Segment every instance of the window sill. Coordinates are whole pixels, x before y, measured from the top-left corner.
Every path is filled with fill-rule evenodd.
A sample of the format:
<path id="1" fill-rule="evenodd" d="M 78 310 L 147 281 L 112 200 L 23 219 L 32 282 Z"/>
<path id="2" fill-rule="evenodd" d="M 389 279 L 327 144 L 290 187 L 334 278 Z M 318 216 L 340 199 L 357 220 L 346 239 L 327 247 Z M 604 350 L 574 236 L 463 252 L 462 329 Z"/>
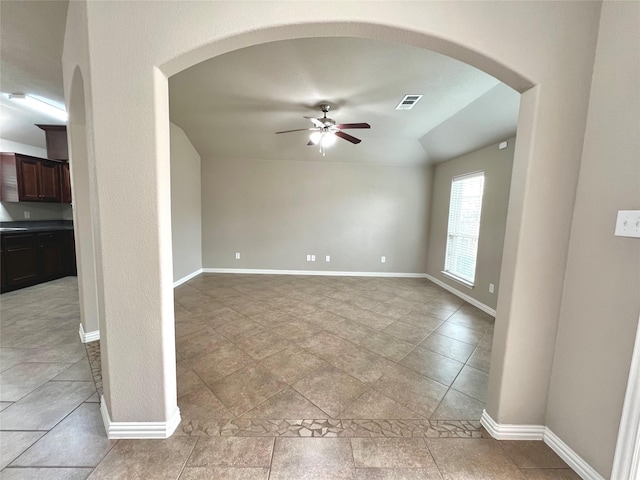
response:
<path id="1" fill-rule="evenodd" d="M 457 282 L 470 289 L 474 289 L 474 284 L 467 281 L 446 271 L 441 271 L 442 274 L 448 278 L 449 278 Z"/>

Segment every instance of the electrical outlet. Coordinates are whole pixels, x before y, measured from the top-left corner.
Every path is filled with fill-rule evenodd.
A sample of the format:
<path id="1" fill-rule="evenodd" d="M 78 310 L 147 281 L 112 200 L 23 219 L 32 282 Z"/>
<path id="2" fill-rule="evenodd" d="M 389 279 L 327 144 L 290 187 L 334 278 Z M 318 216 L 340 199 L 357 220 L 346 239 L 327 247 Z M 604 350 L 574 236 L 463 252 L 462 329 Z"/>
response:
<path id="1" fill-rule="evenodd" d="M 311 261 L 314 262 L 316 261 L 316 257 L 315 255 L 311 255 Z"/>
<path id="2" fill-rule="evenodd" d="M 326 255 L 325 260 L 326 262 L 330 262 L 330 255 Z"/>
<path id="3" fill-rule="evenodd" d="M 386 256 L 381 256 L 381 260 L 380 258 L 381 263 L 386 263 Z"/>
<path id="4" fill-rule="evenodd" d="M 240 254 L 241 253 L 237 252 L 235 254 L 235 259 L 238 260 L 240 259 Z"/>
<path id="5" fill-rule="evenodd" d="M 24 212 L 24 219 L 30 219 L 30 211 L 26 210 Z"/>
<path id="6" fill-rule="evenodd" d="M 492 283 L 490 283 L 489 286 L 489 293 L 494 293 L 495 289 L 495 285 Z"/>
<path id="7" fill-rule="evenodd" d="M 618 210 L 615 231 L 615 236 L 625 237 L 640 238 L 640 210 Z"/>
<path id="8" fill-rule="evenodd" d="M 311 255 L 307 255 L 306 258 L 307 262 L 310 262 L 311 260 Z"/>

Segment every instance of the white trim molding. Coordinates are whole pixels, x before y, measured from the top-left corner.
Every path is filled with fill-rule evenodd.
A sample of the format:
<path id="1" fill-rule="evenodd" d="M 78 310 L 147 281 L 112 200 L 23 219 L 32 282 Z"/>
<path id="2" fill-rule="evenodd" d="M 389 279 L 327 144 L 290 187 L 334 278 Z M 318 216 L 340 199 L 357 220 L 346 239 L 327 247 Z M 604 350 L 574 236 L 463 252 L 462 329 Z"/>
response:
<path id="1" fill-rule="evenodd" d="M 101 396 L 100 403 L 100 410 L 108 439 L 162 439 L 170 437 L 175 431 L 181 421 L 179 408 L 177 406 L 174 413 L 167 422 L 112 422 L 103 396 Z"/>
<path id="2" fill-rule="evenodd" d="M 489 414 L 484 409 L 481 419 L 481 423 L 492 437 L 498 440 L 542 440 L 584 480 L 605 480 L 602 476 L 563 441 L 552 431 L 547 426 L 538 425 L 499 424 L 493 420 Z M 611 477 L 614 478 L 627 479 L 632 477 Z"/>
<path id="3" fill-rule="evenodd" d="M 173 283 L 173 287 L 175 288 L 183 284 L 202 273 L 203 273 L 203 269 L 201 268 L 177 280 Z"/>
<path id="4" fill-rule="evenodd" d="M 481 418 L 481 423 L 491 436 L 498 440 L 543 440 L 546 427 L 541 425 L 523 425 L 499 424 L 498 425 L 484 409 Z"/>
<path id="5" fill-rule="evenodd" d="M 361 272 L 339 271 L 299 270 L 260 269 L 247 269 L 225 268 L 203 268 L 201 272 L 209 273 L 253 274 L 278 275 L 298 275 L 321 276 L 342 276 L 365 277 L 383 277 L 406 278 L 427 278 L 427 274 L 421 273 L 382 272 Z"/>
<path id="6" fill-rule="evenodd" d="M 79 335 L 82 343 L 87 343 L 100 340 L 100 331 L 98 330 L 87 332 L 85 332 L 82 323 L 80 323 L 79 328 Z"/>
<path id="7" fill-rule="evenodd" d="M 640 318 L 639 320 L 627 386 L 614 458 L 611 479 L 618 479 L 640 480 Z"/>
<path id="8" fill-rule="evenodd" d="M 496 316 L 496 310 L 486 305 L 466 294 L 460 291 L 440 280 L 428 274 L 425 274 L 424 277 L 441 287 L 483 311 L 494 317 Z"/>

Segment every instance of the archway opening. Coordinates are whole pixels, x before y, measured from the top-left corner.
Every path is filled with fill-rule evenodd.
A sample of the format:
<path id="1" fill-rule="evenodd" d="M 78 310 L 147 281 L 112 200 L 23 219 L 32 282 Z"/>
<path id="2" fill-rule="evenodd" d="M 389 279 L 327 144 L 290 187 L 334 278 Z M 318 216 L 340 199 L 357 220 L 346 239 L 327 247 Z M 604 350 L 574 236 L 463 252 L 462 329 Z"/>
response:
<path id="1" fill-rule="evenodd" d="M 441 291 L 431 290 L 428 291 L 435 296 L 441 296 L 435 300 L 438 301 L 450 302 L 447 306 L 456 306 L 448 314 L 444 313 L 439 313 L 442 318 L 436 319 L 436 323 L 429 323 L 430 329 L 425 328 L 425 325 L 417 325 L 402 321 L 405 317 L 393 319 L 390 323 L 382 328 L 382 324 L 377 324 L 376 327 L 380 327 L 379 331 L 366 324 L 366 320 L 358 322 L 358 319 L 350 318 L 348 315 L 356 316 L 370 312 L 372 317 L 378 314 L 374 311 L 372 311 L 365 308 L 357 312 L 351 310 L 347 316 L 341 315 L 339 311 L 325 310 L 327 318 L 337 322 L 343 322 L 343 329 L 338 333 L 337 325 L 333 325 L 328 328 L 334 330 L 327 332 L 325 340 L 328 342 L 335 341 L 339 343 L 346 340 L 346 343 L 342 343 L 344 350 L 353 348 L 356 355 L 360 354 L 365 355 L 369 354 L 374 355 L 368 359 L 375 364 L 377 360 L 383 362 L 389 359 L 378 353 L 374 350 L 368 350 L 358 342 L 367 342 L 367 337 L 371 337 L 375 336 L 379 340 L 380 336 L 389 338 L 391 342 L 399 341 L 397 343 L 401 348 L 406 347 L 408 350 L 401 355 L 398 353 L 397 363 L 404 369 L 408 364 L 412 364 L 415 368 L 412 373 L 417 371 L 419 373 L 421 368 L 423 373 L 425 373 L 425 366 L 427 362 L 426 357 L 439 360 L 443 363 L 448 363 L 452 367 L 452 371 L 455 370 L 455 374 L 444 377 L 432 369 L 428 368 L 430 374 L 425 376 L 431 380 L 443 382 L 447 388 L 451 387 L 457 377 L 467 365 L 466 365 L 477 349 L 480 354 L 484 354 L 484 359 L 486 371 L 475 368 L 478 366 L 468 365 L 466 372 L 473 374 L 476 369 L 483 373 L 478 374 L 484 376 L 485 386 L 488 379 L 488 365 L 489 361 L 487 355 L 491 356 L 489 352 L 492 344 L 491 338 L 488 345 L 485 336 L 488 330 L 482 328 L 482 322 L 477 322 L 472 325 L 457 324 L 458 325 L 450 328 L 450 324 L 444 325 L 445 321 L 452 315 L 458 311 L 464 302 L 457 303 L 458 299 Z M 251 212 L 247 212 L 247 196 L 250 192 L 254 192 L 260 189 L 259 183 L 262 182 L 270 170 L 273 174 L 272 163 L 265 169 L 261 170 L 261 174 L 254 173 L 254 180 L 256 183 L 251 186 L 246 184 L 244 188 L 238 188 L 238 184 L 234 183 L 234 179 L 237 180 L 243 176 L 239 176 L 239 172 L 232 172 L 226 171 L 224 175 L 217 175 L 221 171 L 215 172 L 211 167 L 206 165 L 204 155 L 198 162 L 202 160 L 202 170 L 208 175 L 205 179 L 204 176 L 199 179 L 203 183 L 197 185 L 198 189 L 202 188 L 202 192 L 206 195 L 220 191 L 226 184 L 240 197 L 236 198 L 208 198 L 208 201 L 202 201 L 201 204 L 203 207 L 201 218 L 208 217 L 208 221 L 203 225 L 200 226 L 203 232 L 201 248 L 203 253 L 200 268 L 211 271 L 225 272 L 225 269 L 229 269 L 228 273 L 238 272 L 238 269 L 246 269 L 253 270 L 253 273 L 264 273 L 264 270 L 273 270 L 274 274 L 279 269 L 281 274 L 283 270 L 287 273 L 291 273 L 296 270 L 299 274 L 310 273 L 305 270 L 319 271 L 318 267 L 306 269 L 298 264 L 292 267 L 292 263 L 288 259 L 283 257 L 274 259 L 271 259 L 271 263 L 258 263 L 265 258 L 259 259 L 253 257 L 254 262 L 259 262 L 251 264 L 251 251 L 259 250 L 255 245 L 247 248 L 241 247 L 234 248 L 233 242 L 238 242 L 240 237 L 264 239 L 264 225 L 268 225 L 272 228 L 277 228 L 276 224 L 281 225 L 283 224 L 268 219 L 268 212 L 264 211 L 260 212 L 258 206 L 270 205 L 279 211 L 283 210 L 283 205 L 274 207 L 273 202 L 274 198 L 268 191 L 263 199 L 257 200 L 252 208 L 257 210 Z M 180 363 L 187 364 L 189 360 L 197 362 L 197 358 L 206 356 L 211 361 L 215 356 L 212 352 L 199 349 L 202 345 L 195 349 L 190 348 L 189 342 L 185 342 L 185 338 L 194 335 L 194 328 L 202 332 L 201 328 L 205 328 L 210 327 L 216 333 L 220 333 L 224 339 L 222 343 L 228 342 L 234 345 L 234 341 L 239 341 L 247 343 L 252 343 L 248 336 L 234 331 L 230 325 L 234 322 L 234 319 L 243 324 L 248 328 L 252 325 L 259 329 L 263 329 L 266 327 L 280 327 L 277 323 L 270 325 L 264 324 L 259 321 L 255 322 L 251 315 L 246 313 L 252 309 L 246 310 L 243 306 L 239 305 L 228 304 L 224 297 L 225 295 L 230 296 L 229 293 L 235 291 L 235 295 L 242 293 L 242 289 L 249 288 L 255 288 L 259 290 L 255 292 L 260 297 L 267 295 L 265 291 L 261 291 L 256 282 L 246 277 L 241 280 L 236 281 L 227 279 L 206 279 L 200 278 L 193 281 L 188 286 L 182 287 L 179 291 L 182 296 L 183 302 L 178 301 L 179 306 L 177 315 L 179 324 L 177 334 L 179 344 L 182 343 L 184 348 L 181 349 L 180 344 L 178 350 L 178 362 L 179 366 L 178 371 L 178 376 L 193 373 L 191 367 L 181 368 Z M 243 213 L 248 215 L 247 220 L 259 229 L 260 232 L 256 231 L 238 232 L 237 238 L 232 238 L 230 243 L 219 249 L 215 254 L 211 252 L 216 248 L 211 248 L 211 244 L 216 242 L 211 237 L 211 232 L 215 232 L 218 229 L 228 233 L 234 229 L 233 224 L 238 228 L 238 224 L 240 221 L 240 217 Z M 199 315 L 203 313 L 203 304 L 207 298 L 213 298 L 215 305 L 211 305 L 213 317 L 215 308 L 229 309 L 233 311 L 230 315 L 222 319 L 218 318 L 213 318 L 208 322 L 199 323 L 191 321 L 194 319 L 189 314 L 195 313 Z M 461 420 L 479 420 L 482 411 L 485 392 L 475 393 L 476 396 L 481 396 L 483 400 L 469 396 L 468 403 L 473 403 L 475 408 L 472 419 L 472 416 L 467 417 L 468 413 L 456 413 L 456 415 L 462 415 L 454 419 Z M 196 92 L 194 88 L 189 88 L 188 85 L 195 86 L 200 82 L 194 78 L 184 81 L 185 86 L 184 91 L 187 91 L 194 96 L 187 98 L 178 94 L 181 101 L 184 101 L 187 106 L 192 108 L 197 103 L 196 98 L 205 99 L 203 92 Z M 348 256 L 349 253 L 341 251 L 338 253 L 324 251 L 320 256 L 313 253 L 311 255 L 318 258 L 318 262 L 322 261 L 325 268 L 323 270 L 332 270 L 325 267 L 334 267 L 337 258 Z M 259 102 L 262 100 L 252 96 L 253 89 L 247 88 L 247 98 L 239 97 L 237 91 L 232 92 L 229 96 L 241 100 L 235 105 L 249 109 L 249 103 L 257 104 L 257 109 L 267 109 L 264 105 Z M 206 135 L 203 130 L 198 130 L 193 124 L 189 125 L 188 117 L 188 113 L 184 113 L 183 117 L 174 122 L 183 127 L 187 137 L 193 139 L 199 136 Z M 358 275 L 358 273 L 362 274 L 363 270 L 370 269 L 367 273 L 371 273 L 374 275 L 382 269 L 375 269 L 374 266 L 369 265 L 362 268 L 356 268 L 349 266 L 342 268 L 332 269 L 334 271 L 347 272 L 351 268 L 350 273 Z M 511 178 L 507 174 L 506 183 L 506 188 L 507 194 L 502 205 L 499 208 L 503 211 L 504 217 L 504 221 L 502 225 L 502 232 L 499 236 L 500 243 L 504 237 L 504 229 L 506 222 L 506 217 L 508 197 L 509 186 Z M 212 383 L 221 382 L 228 372 L 219 372 L 214 375 L 208 374 L 204 372 L 205 367 L 201 365 L 202 372 L 196 374 L 202 378 L 207 375 L 208 379 L 207 384 Z M 214 130 L 224 124 L 224 114 L 211 108 L 208 112 L 214 126 Z M 460 348 L 466 352 L 456 358 L 452 358 L 451 355 L 457 355 L 454 353 L 441 355 L 444 351 L 453 352 L 456 348 L 444 349 L 441 347 L 442 342 L 454 343 L 456 347 Z M 469 341 L 469 335 L 474 336 L 474 334 L 478 336 L 468 343 L 460 342 L 460 338 L 455 338 L 455 333 L 450 333 L 453 336 L 441 335 L 448 328 L 450 332 L 456 329 L 463 335 L 466 335 L 467 341 Z M 413 329 L 412 333 L 414 336 L 409 343 L 405 341 L 408 337 L 404 340 L 388 333 L 391 331 L 395 331 L 397 335 L 401 335 L 400 330 L 404 328 L 406 332 Z M 300 172 L 300 177 L 293 180 L 293 184 L 300 184 L 303 179 L 312 177 L 316 180 L 319 171 L 314 174 L 309 172 Z M 292 345 L 280 343 L 281 348 L 277 346 L 275 351 L 269 351 L 274 357 L 278 357 L 278 353 L 292 346 L 301 347 L 292 341 Z M 437 340 L 430 343 L 425 343 L 426 339 L 428 335 L 425 335 L 416 342 L 414 341 L 416 337 L 428 331 L 429 334 L 437 331 L 438 329 L 442 329 L 431 338 Z M 256 172 L 260 163 L 254 164 L 242 164 L 241 169 L 245 172 Z M 215 218 L 212 218 L 211 211 L 206 209 L 206 205 L 217 205 L 228 211 L 225 212 L 219 211 L 215 212 Z M 296 107 L 309 110 L 309 105 L 304 105 L 304 99 L 297 98 L 299 104 L 295 105 L 288 104 L 287 107 L 295 111 Z M 487 320 L 487 316 L 478 315 L 474 312 L 469 316 L 469 309 L 467 312 L 461 311 L 456 319 L 464 323 L 465 320 L 459 320 L 466 313 L 467 318 L 476 315 L 483 320 Z M 277 287 L 285 289 L 287 285 L 292 286 L 290 279 L 284 280 L 282 278 L 274 282 Z M 311 353 L 311 358 L 318 358 L 322 361 L 327 361 L 331 364 L 333 361 L 343 362 L 344 358 L 338 360 L 335 358 L 323 358 L 322 354 L 318 357 Z M 344 176 L 344 172 L 337 174 L 335 179 L 326 179 L 320 182 L 329 185 L 335 185 L 337 178 Z M 299 237 L 289 232 L 289 236 L 292 242 L 286 250 L 291 251 Z M 218 282 L 221 281 L 227 284 L 227 291 L 219 297 L 215 293 L 220 291 L 221 284 Z M 274 138 L 273 131 L 281 129 L 275 127 L 270 130 L 265 126 L 265 137 Z M 266 349 L 264 352 L 254 352 L 256 356 L 252 359 L 260 362 L 266 359 L 267 357 L 262 358 L 263 353 L 267 351 Z M 278 109 L 286 110 L 281 108 L 282 102 L 279 105 L 275 103 L 271 105 L 275 112 L 275 115 L 280 115 L 281 113 Z M 278 239 L 274 238 L 273 243 L 276 251 L 282 245 L 283 239 Z M 295 224 L 304 224 L 303 220 L 304 216 L 296 219 L 289 218 L 288 221 Z M 233 208 L 234 205 L 241 205 L 241 211 L 237 211 L 234 215 L 229 213 L 229 208 Z M 416 271 L 412 271 L 407 273 L 414 273 L 417 277 L 421 273 L 426 273 L 426 266 L 421 270 L 419 266 Z M 223 101 L 222 97 L 216 97 L 208 100 L 212 105 Z M 493 258 L 498 260 L 498 280 L 499 278 L 499 261 L 502 256 L 502 251 L 500 248 L 500 252 Z M 215 154 L 211 155 L 211 149 L 201 148 L 194 150 L 204 152 L 209 152 L 209 155 L 215 157 Z M 281 182 L 280 187 L 273 185 L 273 187 L 282 191 L 286 191 L 286 187 Z M 181 407 L 185 414 L 190 407 L 186 402 Z M 299 201 L 291 201 L 290 197 L 287 201 L 292 205 L 301 206 Z M 233 64 L 235 59 L 230 58 L 232 54 L 222 55 L 228 57 L 229 65 Z M 326 265 L 326 256 L 333 259 L 334 264 Z M 344 204 L 338 200 L 330 203 L 335 206 L 341 205 L 344 208 Z M 401 361 L 410 354 L 414 351 L 414 355 L 409 357 L 405 364 L 401 364 Z M 277 344 L 280 340 L 276 333 L 276 337 L 272 337 L 272 343 Z M 184 77 L 184 74 L 177 74 L 170 80 L 170 84 L 175 79 L 179 77 Z M 309 192 L 308 183 L 301 191 L 302 194 Z M 244 130 L 238 134 L 252 136 L 255 132 L 248 133 Z M 170 86 L 170 99 L 173 108 L 174 97 L 171 96 L 173 92 Z M 344 308 L 344 305 L 332 305 L 331 308 L 336 309 Z M 221 349 L 220 344 L 211 345 L 213 350 Z M 180 392 L 179 390 L 178 395 L 181 396 L 187 395 L 191 392 L 186 391 Z M 226 76 L 222 83 L 226 81 L 228 86 L 233 83 Z M 174 276 L 174 282 L 178 282 L 185 277 Z M 447 392 L 446 388 L 438 400 L 441 402 Z M 330 216 L 326 211 L 324 214 L 321 212 L 315 217 Z M 431 181 L 431 171 L 425 178 L 427 183 Z M 510 132 L 510 134 L 505 135 L 500 139 L 506 139 L 512 136 L 514 132 Z M 206 61 L 198 65 L 198 68 L 206 68 Z M 452 392 L 452 397 L 459 394 L 466 395 L 463 392 Z M 479 345 L 484 338 L 484 346 L 490 348 L 480 348 Z M 249 257 L 249 263 L 243 262 L 245 255 Z M 228 257 L 228 262 L 222 259 L 222 263 L 215 263 L 220 261 L 224 256 Z M 220 220 L 224 221 L 226 219 L 230 220 L 230 223 L 221 224 Z M 425 197 L 430 197 L 431 193 L 427 188 Z M 435 310 L 432 305 L 430 312 L 436 316 Z M 322 98 L 326 98 L 327 94 L 318 93 Z M 346 298 L 336 299 L 340 303 L 350 303 L 341 301 Z M 247 61 L 246 65 L 255 65 L 254 62 Z M 200 84 L 208 84 L 207 80 L 201 80 Z M 260 224 L 258 219 L 263 219 L 265 224 Z M 308 102 L 320 100 L 320 98 L 314 98 Z M 438 405 L 434 405 L 430 413 L 432 413 Z M 233 373 L 240 375 L 237 370 L 228 374 L 230 375 Z M 217 118 L 218 124 L 214 118 L 215 114 L 220 116 Z M 172 138 L 172 156 L 174 155 L 173 148 L 173 135 Z M 378 301 L 373 298 L 368 298 L 372 302 Z M 244 52 L 249 51 L 252 47 L 247 47 Z M 325 195 L 330 192 L 328 190 L 321 193 Z M 291 300 L 295 299 L 295 295 L 286 300 Z M 335 245 L 331 245 L 335 250 L 339 250 Z M 240 258 L 236 258 L 236 253 L 240 253 Z M 317 296 L 313 301 L 321 301 Z M 303 112 L 308 115 L 312 115 L 312 112 Z M 511 157 L 510 162 L 513 157 L 513 150 L 511 150 Z M 255 159 L 250 153 L 247 157 Z M 235 162 L 236 159 L 232 159 L 237 166 L 240 162 Z M 175 249 L 174 251 L 174 270 L 175 268 Z M 367 372 L 361 380 L 365 379 L 366 375 L 371 373 Z M 322 203 L 322 199 L 318 198 L 318 203 Z M 322 248 L 320 247 L 310 247 L 312 252 L 314 248 Z M 430 378 L 429 375 L 433 376 L 437 377 L 437 379 Z M 174 230 L 174 241 L 177 235 Z M 174 164 L 172 163 L 172 173 L 174 170 Z M 216 184 L 216 176 L 220 182 Z M 313 308 L 313 304 L 305 306 Z M 263 311 L 259 314 L 271 313 Z M 360 331 L 356 333 L 353 332 L 354 329 Z M 368 339 L 372 346 L 374 342 Z M 239 248 L 243 252 L 236 252 Z M 513 149 L 513 140 L 510 145 Z M 261 246 L 264 254 L 264 245 Z M 376 380 L 383 378 L 380 375 Z M 240 290 L 235 289 L 234 286 L 240 288 Z M 314 349 L 312 345 L 307 348 Z M 223 146 L 220 151 L 225 151 Z M 321 38 L 316 40 L 323 42 Z M 329 226 L 326 230 L 332 230 Z M 318 232 L 314 230 L 316 237 Z M 215 256 L 218 252 L 221 256 Z M 193 273 L 199 273 L 195 269 Z M 278 307 L 274 307 L 274 310 L 278 310 Z M 345 333 L 345 329 L 351 330 Z M 391 356 L 395 359 L 395 353 Z M 428 256 L 425 251 L 424 257 Z M 217 56 L 213 58 L 220 58 L 221 56 Z M 174 209 L 174 220 L 176 213 Z M 200 141 L 199 147 L 203 144 Z M 304 255 L 297 255 L 302 258 Z M 430 316 L 426 314 L 423 316 L 427 317 Z M 457 322 L 450 322 L 455 325 Z M 234 49 L 234 53 L 239 51 Z M 213 135 L 209 133 L 209 138 Z M 273 144 L 268 146 L 273 148 Z M 225 160 L 230 160 L 230 158 L 225 158 Z M 428 309 L 430 307 L 422 305 Z M 483 146 L 487 145 L 478 145 L 478 147 Z M 392 232 L 391 227 L 388 231 Z M 244 300 L 250 300 L 251 294 L 248 299 Z M 294 42 L 292 39 L 288 42 Z M 262 47 L 266 44 L 260 44 Z M 238 76 L 236 80 L 241 79 Z M 517 116 L 517 107 L 516 109 L 516 118 Z M 280 43 L 288 43 L 286 42 L 277 42 Z M 215 376 L 220 374 L 221 377 Z M 264 79 L 264 75 L 260 77 Z M 300 198 L 304 198 L 303 194 Z M 314 267 L 318 264 L 310 266 Z M 288 322 L 280 322 L 284 324 Z M 251 367 L 243 367 L 248 369 Z M 212 67 L 213 71 L 216 68 Z M 224 72 L 224 69 L 219 70 Z M 355 184 L 351 183 L 352 187 Z M 268 291 L 268 286 L 265 290 Z M 473 318 L 470 322 L 473 323 Z M 225 336 L 225 331 L 228 336 Z M 337 357 L 340 357 L 344 352 Z M 333 356 L 330 353 L 329 357 Z M 478 150 L 476 148 L 471 150 Z M 193 188 L 191 192 L 195 191 Z M 433 168 L 432 166 L 427 168 Z M 347 338 L 351 335 L 351 338 Z M 440 339 L 438 343 L 437 339 Z M 459 388 L 464 389 L 464 387 Z"/>

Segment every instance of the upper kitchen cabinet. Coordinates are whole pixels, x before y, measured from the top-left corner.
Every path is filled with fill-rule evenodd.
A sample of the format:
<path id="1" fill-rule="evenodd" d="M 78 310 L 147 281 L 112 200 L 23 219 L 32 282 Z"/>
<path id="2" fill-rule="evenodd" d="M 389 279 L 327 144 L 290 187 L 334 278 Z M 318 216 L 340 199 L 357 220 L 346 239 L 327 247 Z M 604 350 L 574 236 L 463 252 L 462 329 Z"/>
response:
<path id="1" fill-rule="evenodd" d="M 71 187 L 70 170 L 69 163 L 65 162 L 60 164 L 60 177 L 61 199 L 61 203 L 72 204 L 72 194 Z"/>
<path id="2" fill-rule="evenodd" d="M 65 125 L 53 125 L 37 124 L 36 126 L 45 131 L 47 154 L 48 159 L 64 161 L 60 165 L 60 177 L 61 203 L 72 204 L 70 171 L 68 162 L 69 156 L 68 149 L 67 130 Z"/>
<path id="3" fill-rule="evenodd" d="M 60 203 L 62 199 L 61 190 L 61 163 L 15 153 L 0 153 L 1 164 L 0 171 L 0 197 L 1 201 L 18 202 L 55 202 Z"/>
<path id="4" fill-rule="evenodd" d="M 69 158 L 66 125 L 53 125 L 37 124 L 36 126 L 45 131 L 46 141 L 47 155 L 49 159 L 58 160 L 68 160 Z"/>

